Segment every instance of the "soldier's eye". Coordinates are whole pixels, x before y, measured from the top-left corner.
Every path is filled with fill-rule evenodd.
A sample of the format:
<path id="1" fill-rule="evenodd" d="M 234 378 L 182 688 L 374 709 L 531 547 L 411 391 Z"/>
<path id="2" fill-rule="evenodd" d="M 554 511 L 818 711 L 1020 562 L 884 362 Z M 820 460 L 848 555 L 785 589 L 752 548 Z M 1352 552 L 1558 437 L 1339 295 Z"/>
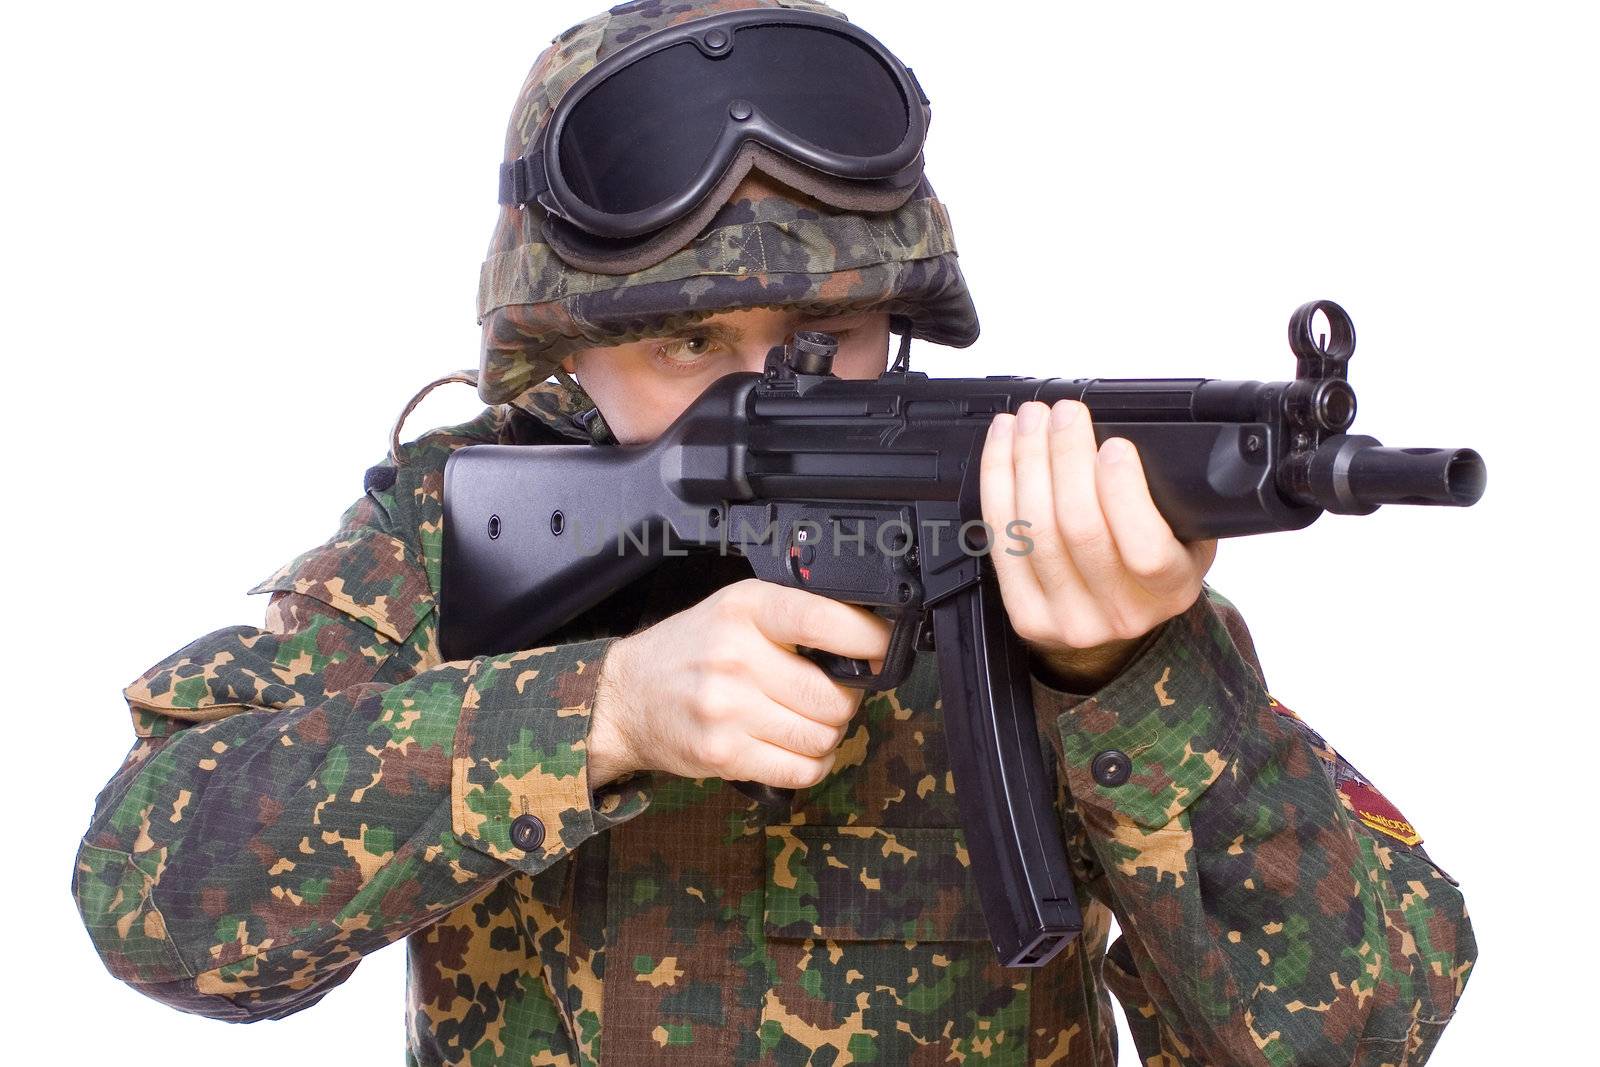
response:
<path id="1" fill-rule="evenodd" d="M 708 334 L 691 334 L 683 337 L 663 341 L 654 348 L 654 354 L 658 363 L 670 370 L 681 370 L 695 368 L 717 349 L 717 341 Z"/>

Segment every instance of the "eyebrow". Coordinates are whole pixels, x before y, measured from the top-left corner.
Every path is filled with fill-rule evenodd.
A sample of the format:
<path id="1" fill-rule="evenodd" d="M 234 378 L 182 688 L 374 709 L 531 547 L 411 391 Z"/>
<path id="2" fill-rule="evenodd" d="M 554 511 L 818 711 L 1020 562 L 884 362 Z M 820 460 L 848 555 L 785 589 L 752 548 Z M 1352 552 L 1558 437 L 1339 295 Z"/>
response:
<path id="1" fill-rule="evenodd" d="M 805 328 L 813 328 L 819 324 L 853 324 L 864 318 L 868 314 L 866 310 L 808 317 L 799 326 Z"/>
<path id="2" fill-rule="evenodd" d="M 724 323 L 701 322 L 661 335 L 657 339 L 672 340 L 681 340 L 697 336 L 706 336 L 727 345 L 738 345 L 745 340 L 744 332 L 736 326 Z M 813 328 L 819 324 L 849 324 L 865 316 L 866 310 L 807 318 L 796 324 L 796 328 Z"/>
<path id="3" fill-rule="evenodd" d="M 664 338 L 678 340 L 698 336 L 708 336 L 726 344 L 738 344 L 744 339 L 743 331 L 735 326 L 721 323 L 699 323 L 665 334 Z"/>

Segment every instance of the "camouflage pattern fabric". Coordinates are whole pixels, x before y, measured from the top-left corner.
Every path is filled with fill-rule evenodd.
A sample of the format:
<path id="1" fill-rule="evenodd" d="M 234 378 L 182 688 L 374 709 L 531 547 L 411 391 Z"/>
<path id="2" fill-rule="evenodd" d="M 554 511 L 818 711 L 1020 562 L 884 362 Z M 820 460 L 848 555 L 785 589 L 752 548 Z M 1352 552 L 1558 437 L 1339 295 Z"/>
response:
<path id="1" fill-rule="evenodd" d="M 903 686 L 865 698 L 831 775 L 776 821 L 720 781 L 641 775 L 590 793 L 584 750 L 596 676 L 617 633 L 583 622 L 544 648 L 462 662 L 440 662 L 435 637 L 443 463 L 452 449 L 477 441 L 596 441 L 586 398 L 550 382 L 466 425 L 425 435 L 346 513 L 337 534 L 258 586 L 271 595 L 265 626 L 222 629 L 179 650 L 126 689 L 137 740 L 98 801 L 72 883 L 87 930 L 112 975 L 182 1010 L 238 1021 L 280 1017 L 311 1005 L 378 947 L 410 939 L 408 1064 L 1027 1063 L 1106 1067 L 1117 1060 L 1111 994 L 1123 1003 L 1145 1065 L 1419 1065 L 1427 1059 L 1466 982 L 1476 951 L 1459 889 L 1426 855 L 1350 805 L 1354 768 L 1268 695 L 1239 613 L 1214 592 L 1157 632 L 1126 671 L 1093 695 L 1074 696 L 1033 680 L 1042 741 L 1058 770 L 1058 810 L 1086 912 L 1086 933 L 1044 969 L 999 969 L 978 912 L 948 769 L 934 657 L 921 653 Z M 719 574 L 697 587 L 673 578 L 641 587 L 639 626 L 684 607 L 733 575 Z M 1131 757 L 1133 776 L 1121 786 L 1101 786 L 1089 771 L 1096 754 L 1115 748 Z M 540 841 L 515 830 L 531 816 L 545 831 Z M 1125 934 L 1107 947 L 1113 914 Z"/>
<path id="2" fill-rule="evenodd" d="M 543 208 L 503 206 L 481 273 L 477 312 L 483 328 L 479 392 L 487 404 L 506 403 L 546 379 L 562 358 L 582 348 L 618 344 L 668 332 L 722 311 L 753 308 L 788 308 L 810 311 L 880 310 L 909 319 L 913 336 L 944 345 L 969 346 L 978 336 L 977 312 L 959 267 L 949 215 L 925 180 L 900 209 L 877 215 L 836 210 L 760 174 L 752 174 L 690 245 L 656 265 L 628 275 L 610 276 L 572 269 L 553 252 L 543 233 Z M 793 8 L 845 17 L 838 11 L 810 0 L 642 0 L 616 7 L 561 34 L 537 60 L 520 93 L 506 135 L 505 160 L 524 155 L 563 93 L 600 60 L 651 32 L 723 11 L 753 8 Z"/>

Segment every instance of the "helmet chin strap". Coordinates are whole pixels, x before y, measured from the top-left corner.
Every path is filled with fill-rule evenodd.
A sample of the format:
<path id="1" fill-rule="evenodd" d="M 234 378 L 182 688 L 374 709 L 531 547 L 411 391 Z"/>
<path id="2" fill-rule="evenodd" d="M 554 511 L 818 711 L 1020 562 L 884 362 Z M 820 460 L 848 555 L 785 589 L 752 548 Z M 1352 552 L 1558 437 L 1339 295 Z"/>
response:
<path id="1" fill-rule="evenodd" d="M 589 433 L 593 443 L 599 443 L 604 439 L 615 439 L 597 405 L 580 383 L 570 376 L 561 364 L 557 364 L 552 372 L 553 376 L 588 406 L 573 416 Z"/>
<path id="2" fill-rule="evenodd" d="M 896 357 L 888 372 L 893 373 L 900 373 L 908 370 L 912 337 L 912 322 L 907 318 L 900 316 L 895 316 L 891 323 L 891 328 L 899 332 L 899 345 Z"/>
<path id="3" fill-rule="evenodd" d="M 565 386 L 575 392 L 587 397 L 581 386 L 570 376 L 563 366 L 557 363 L 552 372 L 553 376 Z"/>

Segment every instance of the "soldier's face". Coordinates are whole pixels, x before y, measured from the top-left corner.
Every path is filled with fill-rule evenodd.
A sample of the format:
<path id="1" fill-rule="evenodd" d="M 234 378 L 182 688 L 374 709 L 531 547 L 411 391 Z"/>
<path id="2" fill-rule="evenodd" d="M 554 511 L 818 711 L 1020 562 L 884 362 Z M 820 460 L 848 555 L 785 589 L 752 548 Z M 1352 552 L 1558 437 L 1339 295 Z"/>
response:
<path id="1" fill-rule="evenodd" d="M 762 371 L 769 348 L 783 344 L 797 330 L 817 330 L 835 335 L 840 343 L 832 371 L 841 378 L 874 378 L 886 369 L 889 349 L 889 315 L 882 311 L 818 318 L 789 311 L 759 309 L 719 314 L 685 329 L 679 335 L 581 351 L 563 361 L 563 368 L 576 376 L 602 413 L 619 444 L 647 443 L 657 437 L 718 377 L 736 371 Z"/>

